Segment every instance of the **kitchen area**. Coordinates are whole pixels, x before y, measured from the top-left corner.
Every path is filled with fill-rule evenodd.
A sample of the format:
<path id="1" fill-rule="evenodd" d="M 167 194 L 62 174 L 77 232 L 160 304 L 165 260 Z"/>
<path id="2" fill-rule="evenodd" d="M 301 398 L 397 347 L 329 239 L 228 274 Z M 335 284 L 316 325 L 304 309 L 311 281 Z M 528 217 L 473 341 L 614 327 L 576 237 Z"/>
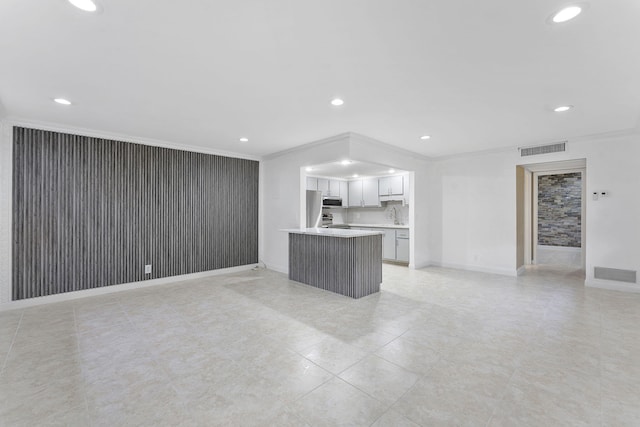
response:
<path id="1" fill-rule="evenodd" d="M 306 191 L 306 228 L 332 228 L 377 232 L 383 235 L 381 250 L 383 262 L 405 265 L 409 265 L 410 255 L 410 173 L 380 165 L 368 164 L 351 160 L 344 160 L 328 164 L 308 166 L 304 168 Z"/>

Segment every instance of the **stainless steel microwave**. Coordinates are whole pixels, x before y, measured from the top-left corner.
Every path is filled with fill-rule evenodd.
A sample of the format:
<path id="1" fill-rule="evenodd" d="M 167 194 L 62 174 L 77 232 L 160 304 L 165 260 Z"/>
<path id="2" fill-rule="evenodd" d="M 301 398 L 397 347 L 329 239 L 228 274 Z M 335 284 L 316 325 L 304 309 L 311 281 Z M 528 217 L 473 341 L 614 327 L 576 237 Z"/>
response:
<path id="1" fill-rule="evenodd" d="M 329 197 L 324 197 L 322 201 L 322 206 L 325 207 L 342 207 L 342 200 L 341 198 Z"/>

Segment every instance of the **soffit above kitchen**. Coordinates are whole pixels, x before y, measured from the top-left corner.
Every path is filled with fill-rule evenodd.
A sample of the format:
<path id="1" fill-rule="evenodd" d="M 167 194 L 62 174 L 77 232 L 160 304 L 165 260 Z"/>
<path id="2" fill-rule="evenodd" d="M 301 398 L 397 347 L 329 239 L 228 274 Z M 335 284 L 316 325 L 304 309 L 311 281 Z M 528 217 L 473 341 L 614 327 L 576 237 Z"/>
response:
<path id="1" fill-rule="evenodd" d="M 9 0 L 0 2 L 0 110 L 14 118 L 151 139 L 260 157 L 343 132 L 354 132 L 429 157 L 576 138 L 592 135 L 637 130 L 640 108 L 640 2 L 621 0 L 577 2 L 586 6 L 582 14 L 568 22 L 553 25 L 548 18 L 568 2 L 495 0 L 421 1 L 399 2 L 376 0 L 332 1 L 222 1 L 162 2 L 147 0 L 98 0 L 99 13 L 82 12 L 63 0 L 44 2 Z M 570 111 L 555 114 L 554 107 L 572 104 Z M 67 107 L 52 102 L 59 97 L 72 101 Z M 330 104 L 335 97 L 345 101 L 340 107 Z"/>
<path id="2" fill-rule="evenodd" d="M 398 175 L 407 173 L 407 171 L 390 167 L 382 164 L 377 164 L 355 160 L 341 161 L 312 165 L 305 168 L 305 173 L 309 176 L 346 179 L 347 180 L 360 178 Z"/>

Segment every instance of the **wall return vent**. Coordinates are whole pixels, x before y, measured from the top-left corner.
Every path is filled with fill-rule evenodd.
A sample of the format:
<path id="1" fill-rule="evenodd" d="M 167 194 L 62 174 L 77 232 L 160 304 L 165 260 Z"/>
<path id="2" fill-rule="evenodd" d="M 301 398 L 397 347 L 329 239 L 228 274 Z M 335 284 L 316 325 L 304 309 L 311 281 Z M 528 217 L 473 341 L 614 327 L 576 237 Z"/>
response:
<path id="1" fill-rule="evenodd" d="M 521 157 L 551 153 L 562 152 L 566 151 L 566 141 L 563 142 L 546 145 L 528 147 L 520 148 Z"/>
<path id="2" fill-rule="evenodd" d="M 599 267 L 594 267 L 594 278 L 598 279 L 619 281 L 623 282 L 632 283 L 636 283 L 636 271 Z"/>

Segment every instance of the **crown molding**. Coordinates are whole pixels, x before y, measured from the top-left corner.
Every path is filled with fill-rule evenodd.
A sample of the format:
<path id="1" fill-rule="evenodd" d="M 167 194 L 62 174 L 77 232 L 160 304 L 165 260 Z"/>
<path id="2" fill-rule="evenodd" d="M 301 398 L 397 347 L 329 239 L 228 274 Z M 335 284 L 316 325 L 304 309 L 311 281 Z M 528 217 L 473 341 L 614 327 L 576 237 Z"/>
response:
<path id="1" fill-rule="evenodd" d="M 346 132 L 334 136 L 311 142 L 300 145 L 287 149 L 271 153 L 263 156 L 262 158 L 265 160 L 271 160 L 280 157 L 299 152 L 305 151 L 309 149 L 339 141 L 344 140 L 348 140 L 351 134 L 350 132 Z"/>
<path id="2" fill-rule="evenodd" d="M 442 161 L 465 158 L 472 157 L 511 152 L 509 151 L 517 152 L 519 146 L 516 145 L 512 146 L 507 146 L 489 149 L 483 150 L 460 152 L 462 153 L 456 153 L 438 156 L 434 156 L 432 159 L 437 162 Z"/>
<path id="3" fill-rule="evenodd" d="M 585 135 L 572 138 L 568 138 L 569 142 L 576 143 L 596 141 L 601 139 L 620 138 L 631 136 L 640 136 L 640 129 L 633 127 L 635 128 L 630 128 L 619 130 L 605 132 Z"/>
<path id="4" fill-rule="evenodd" d="M 561 138 L 533 141 L 529 141 L 523 144 L 518 145 L 514 145 L 485 150 L 471 151 L 440 156 L 434 156 L 431 160 L 438 161 L 443 161 L 455 159 L 511 152 L 515 155 L 520 148 L 530 147 L 565 142 L 569 145 L 587 142 L 592 142 L 605 139 L 613 139 L 622 138 L 635 135 L 640 137 L 640 129 L 634 128 L 585 135 L 568 138 Z"/>
<path id="5" fill-rule="evenodd" d="M 179 150 L 207 154 L 258 161 L 262 160 L 261 156 L 256 156 L 220 150 L 212 149 L 205 147 L 182 144 L 156 139 L 101 131 L 92 129 L 61 125 L 52 123 L 32 120 L 13 116 L 2 118 L 1 122 L 10 127 L 16 126 L 57 132 L 118 141 Z"/>
<path id="6" fill-rule="evenodd" d="M 393 151 L 410 157 L 429 162 L 433 162 L 434 158 L 412 151 L 399 147 L 395 146 L 361 134 L 349 132 L 350 139 L 355 141 L 359 141 L 363 142 L 367 144 L 374 145 L 380 148 Z"/>
<path id="7" fill-rule="evenodd" d="M 340 141 L 355 142 L 362 142 L 367 144 L 374 145 L 380 148 L 400 153 L 410 157 L 426 161 L 432 161 L 433 159 L 424 155 L 389 144 L 380 141 L 370 137 L 352 132 L 346 132 L 334 136 L 297 146 L 284 150 L 276 152 L 263 156 L 264 161 L 303 151 Z"/>

